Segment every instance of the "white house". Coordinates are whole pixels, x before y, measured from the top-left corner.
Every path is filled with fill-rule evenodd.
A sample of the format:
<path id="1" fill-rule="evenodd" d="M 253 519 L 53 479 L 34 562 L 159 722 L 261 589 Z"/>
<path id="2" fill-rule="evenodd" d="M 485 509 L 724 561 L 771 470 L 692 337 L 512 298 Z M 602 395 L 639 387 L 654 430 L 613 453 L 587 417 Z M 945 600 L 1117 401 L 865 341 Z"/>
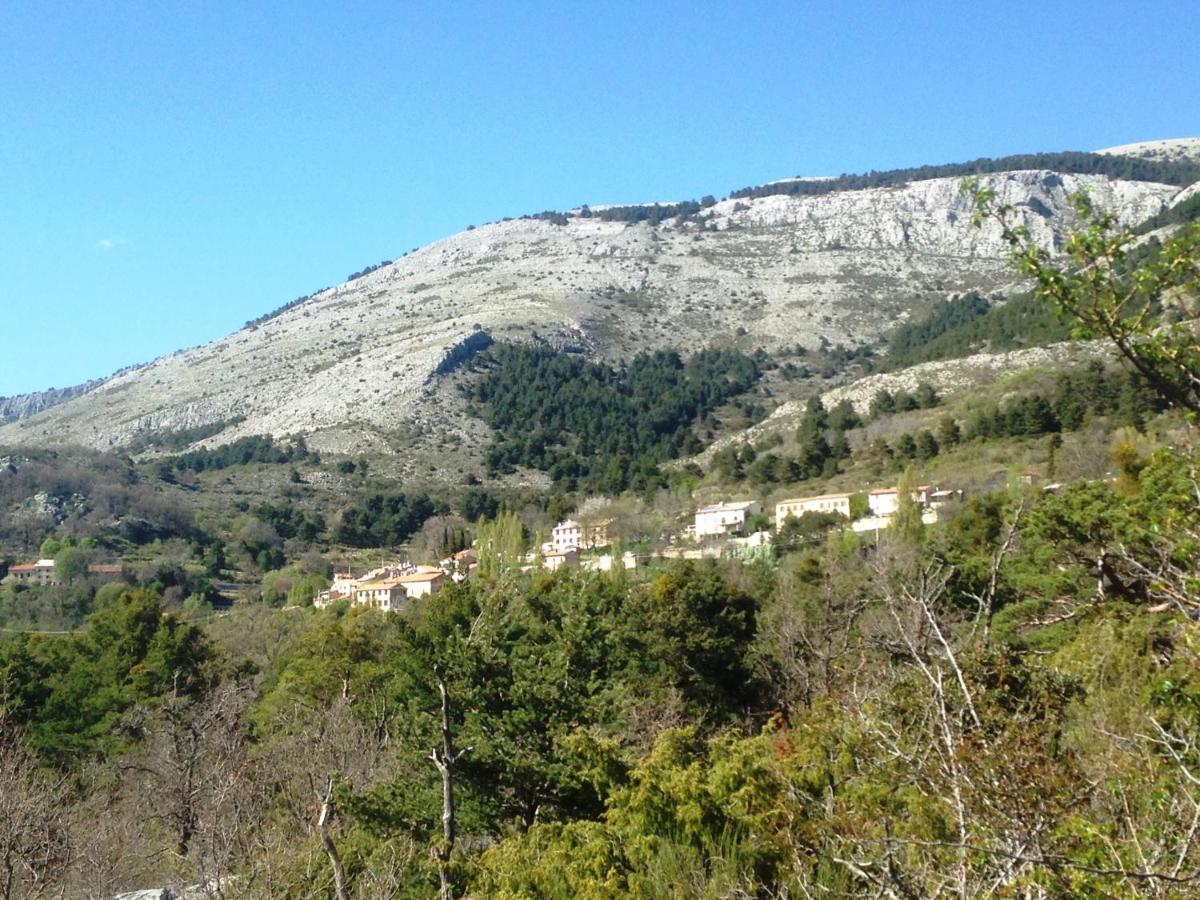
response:
<path id="1" fill-rule="evenodd" d="M 776 528 L 782 528 L 786 519 L 790 516 L 797 518 L 807 512 L 836 513 L 850 519 L 850 493 L 836 493 L 784 500 L 776 504 L 775 510 Z"/>
<path id="2" fill-rule="evenodd" d="M 694 534 L 696 539 L 702 539 L 706 537 L 736 534 L 744 532 L 747 519 L 761 512 L 761 504 L 755 500 L 723 502 L 702 507 L 695 513 Z"/>
<path id="3" fill-rule="evenodd" d="M 608 545 L 610 541 L 608 531 L 611 520 L 605 520 L 581 524 L 577 520 L 569 519 L 558 524 L 552 529 L 550 543 L 556 552 L 573 548 L 589 549 Z"/>
<path id="4" fill-rule="evenodd" d="M 582 529 L 578 521 L 569 518 L 555 526 L 551 532 L 551 538 L 552 552 L 580 547 L 582 539 Z"/>

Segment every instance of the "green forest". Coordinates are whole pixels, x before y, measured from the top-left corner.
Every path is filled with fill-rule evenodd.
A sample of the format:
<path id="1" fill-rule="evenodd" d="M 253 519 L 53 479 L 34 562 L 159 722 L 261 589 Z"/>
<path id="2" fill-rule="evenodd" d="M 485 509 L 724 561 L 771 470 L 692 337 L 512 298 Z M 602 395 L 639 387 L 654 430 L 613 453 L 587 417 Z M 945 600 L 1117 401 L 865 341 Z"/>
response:
<path id="1" fill-rule="evenodd" d="M 1050 306 L 1032 294 L 1017 295 L 998 305 L 974 293 L 954 298 L 937 307 L 923 318 L 900 326 L 887 337 L 888 351 L 883 369 L 896 370 L 924 362 L 962 357 L 979 352 L 994 352 L 1018 349 L 1066 340 L 1071 337 L 1071 325 Z"/>
<path id="2" fill-rule="evenodd" d="M 705 443 L 694 428 L 724 403 L 752 388 L 761 374 L 755 359 L 731 350 L 703 350 L 685 359 L 671 350 L 639 355 L 620 368 L 541 346 L 495 344 L 475 358 L 474 367 L 482 372 L 463 388 L 469 401 L 497 435 L 486 457 L 492 473 L 506 473 L 521 465 L 547 472 L 561 489 L 608 493 L 649 490 L 667 483 L 658 464 L 702 449 Z"/>

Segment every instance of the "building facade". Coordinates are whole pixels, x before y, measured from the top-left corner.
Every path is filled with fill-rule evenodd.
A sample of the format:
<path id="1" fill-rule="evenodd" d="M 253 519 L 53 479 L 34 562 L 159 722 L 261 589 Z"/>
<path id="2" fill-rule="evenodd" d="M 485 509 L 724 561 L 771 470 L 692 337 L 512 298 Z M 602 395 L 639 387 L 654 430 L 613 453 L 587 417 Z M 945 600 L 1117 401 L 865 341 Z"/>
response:
<path id="1" fill-rule="evenodd" d="M 698 540 L 708 537 L 725 536 L 745 533 L 747 519 L 761 512 L 761 503 L 755 500 L 741 501 L 723 502 L 702 507 L 695 513 L 694 524 L 694 537 Z"/>
<path id="2" fill-rule="evenodd" d="M 776 504 L 775 511 L 776 530 L 782 528 L 788 516 L 798 518 L 808 512 L 837 513 L 849 519 L 851 515 L 849 492 L 783 500 Z"/>

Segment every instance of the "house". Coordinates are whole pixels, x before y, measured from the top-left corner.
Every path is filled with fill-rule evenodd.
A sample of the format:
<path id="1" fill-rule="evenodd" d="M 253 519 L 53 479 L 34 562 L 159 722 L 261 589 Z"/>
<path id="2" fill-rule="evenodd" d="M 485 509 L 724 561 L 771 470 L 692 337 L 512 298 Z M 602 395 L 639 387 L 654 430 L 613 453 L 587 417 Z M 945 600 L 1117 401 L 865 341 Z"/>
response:
<path id="1" fill-rule="evenodd" d="M 439 566 L 415 566 L 408 562 L 401 564 L 386 565 L 357 577 L 352 572 L 336 573 L 331 588 L 316 595 L 312 603 L 318 608 L 325 608 L 340 600 L 347 600 L 358 606 L 366 606 L 387 611 L 395 611 L 402 608 L 407 599 L 424 596 L 438 592 L 445 584 L 447 573 Z M 456 554 L 455 559 L 461 557 L 465 571 L 473 557 L 473 550 L 470 556 Z"/>
<path id="2" fill-rule="evenodd" d="M 964 492 L 961 490 L 950 490 L 946 489 L 932 491 L 928 493 L 927 500 L 928 507 L 932 509 L 938 509 L 947 504 L 947 503 L 960 502 L 964 499 Z"/>
<path id="3" fill-rule="evenodd" d="M 630 570 L 637 568 L 637 559 L 635 554 L 628 550 L 618 559 L 611 554 L 605 554 L 593 560 L 585 561 L 584 565 L 591 570 L 601 572 L 611 572 L 614 568 Z"/>
<path id="4" fill-rule="evenodd" d="M 54 571 L 55 564 L 53 559 L 41 559 L 34 563 L 17 564 L 10 567 L 5 580 L 20 583 L 40 585 L 47 585 L 55 583 Z"/>
<path id="5" fill-rule="evenodd" d="M 872 516 L 883 517 L 889 517 L 895 514 L 899 506 L 898 497 L 898 487 L 890 487 L 869 491 L 867 495 L 869 510 Z M 912 500 L 923 507 L 928 503 L 929 495 L 934 489 L 929 485 L 924 485 L 913 489 Z"/>
<path id="6" fill-rule="evenodd" d="M 366 606 L 384 611 L 395 611 L 401 608 L 409 596 L 404 585 L 397 579 L 363 582 L 356 587 L 353 597 L 354 605 L 359 606 Z"/>
<path id="7" fill-rule="evenodd" d="M 117 564 L 91 564 L 87 566 L 87 576 L 92 579 L 99 581 L 106 582 L 119 580 L 124 577 L 123 565 Z"/>
<path id="8" fill-rule="evenodd" d="M 556 525 L 551 532 L 551 540 L 552 552 L 579 547 L 582 540 L 582 528 L 576 520 L 568 519 Z"/>
<path id="9" fill-rule="evenodd" d="M 545 568 L 552 571 L 562 568 L 574 568 L 579 566 L 580 562 L 580 558 L 578 549 L 574 548 L 563 550 L 559 550 L 544 554 L 543 559 L 543 563 Z"/>
<path id="10" fill-rule="evenodd" d="M 851 493 L 833 493 L 809 497 L 784 500 L 776 504 L 775 511 L 776 529 L 781 529 L 789 516 L 797 518 L 808 512 L 837 513 L 847 518 L 851 518 L 850 503 Z"/>
<path id="11" fill-rule="evenodd" d="M 440 563 L 440 570 L 456 583 L 460 583 L 466 580 L 477 567 L 478 557 L 477 552 L 471 548 L 467 548 L 442 559 Z"/>
<path id="12" fill-rule="evenodd" d="M 440 568 L 434 567 L 420 566 L 416 572 L 400 576 L 396 581 L 405 589 L 408 597 L 423 597 L 439 592 L 443 587 L 447 579 L 445 574 Z"/>
<path id="13" fill-rule="evenodd" d="M 551 542 L 554 552 L 573 548 L 590 549 L 610 544 L 609 529 L 612 520 L 603 520 L 582 524 L 574 519 L 568 519 L 555 526 L 551 532 Z"/>
<path id="14" fill-rule="evenodd" d="M 746 532 L 746 519 L 761 512 L 761 504 L 754 500 L 723 502 L 702 507 L 695 513 L 694 535 L 697 540 L 707 537 L 740 534 Z"/>

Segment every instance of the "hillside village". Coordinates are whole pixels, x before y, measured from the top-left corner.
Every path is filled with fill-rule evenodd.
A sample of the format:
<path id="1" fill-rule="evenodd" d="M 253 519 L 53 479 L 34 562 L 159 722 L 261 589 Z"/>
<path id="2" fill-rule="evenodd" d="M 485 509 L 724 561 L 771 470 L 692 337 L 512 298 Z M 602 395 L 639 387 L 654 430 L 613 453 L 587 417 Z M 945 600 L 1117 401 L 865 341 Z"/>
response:
<path id="1" fill-rule="evenodd" d="M 856 534 L 888 529 L 901 506 L 899 487 L 885 487 L 857 493 L 845 492 L 785 499 L 775 504 L 773 519 L 765 517 L 759 500 L 728 500 L 698 507 L 689 523 L 668 538 L 669 546 L 654 554 L 619 550 L 611 518 L 582 523 L 574 518 L 561 521 L 551 530 L 551 538 L 525 556 L 522 572 L 580 567 L 605 573 L 615 568 L 632 569 L 652 559 L 696 559 L 728 556 L 751 558 L 759 551 L 769 551 L 777 535 L 809 514 L 840 518 Z M 404 609 L 409 600 L 437 594 L 448 584 L 464 582 L 480 568 L 478 550 L 471 547 L 442 558 L 437 565 L 414 564 L 408 561 L 380 566 L 357 575 L 350 571 L 334 573 L 331 587 L 314 595 L 313 606 L 323 610 L 338 602 L 392 613 Z M 912 489 L 911 498 L 924 524 L 935 524 L 944 506 L 962 501 L 964 492 L 922 485 Z M 32 565 L 14 566 L 10 571 L 22 578 L 32 568 L 44 572 L 51 559 Z"/>

